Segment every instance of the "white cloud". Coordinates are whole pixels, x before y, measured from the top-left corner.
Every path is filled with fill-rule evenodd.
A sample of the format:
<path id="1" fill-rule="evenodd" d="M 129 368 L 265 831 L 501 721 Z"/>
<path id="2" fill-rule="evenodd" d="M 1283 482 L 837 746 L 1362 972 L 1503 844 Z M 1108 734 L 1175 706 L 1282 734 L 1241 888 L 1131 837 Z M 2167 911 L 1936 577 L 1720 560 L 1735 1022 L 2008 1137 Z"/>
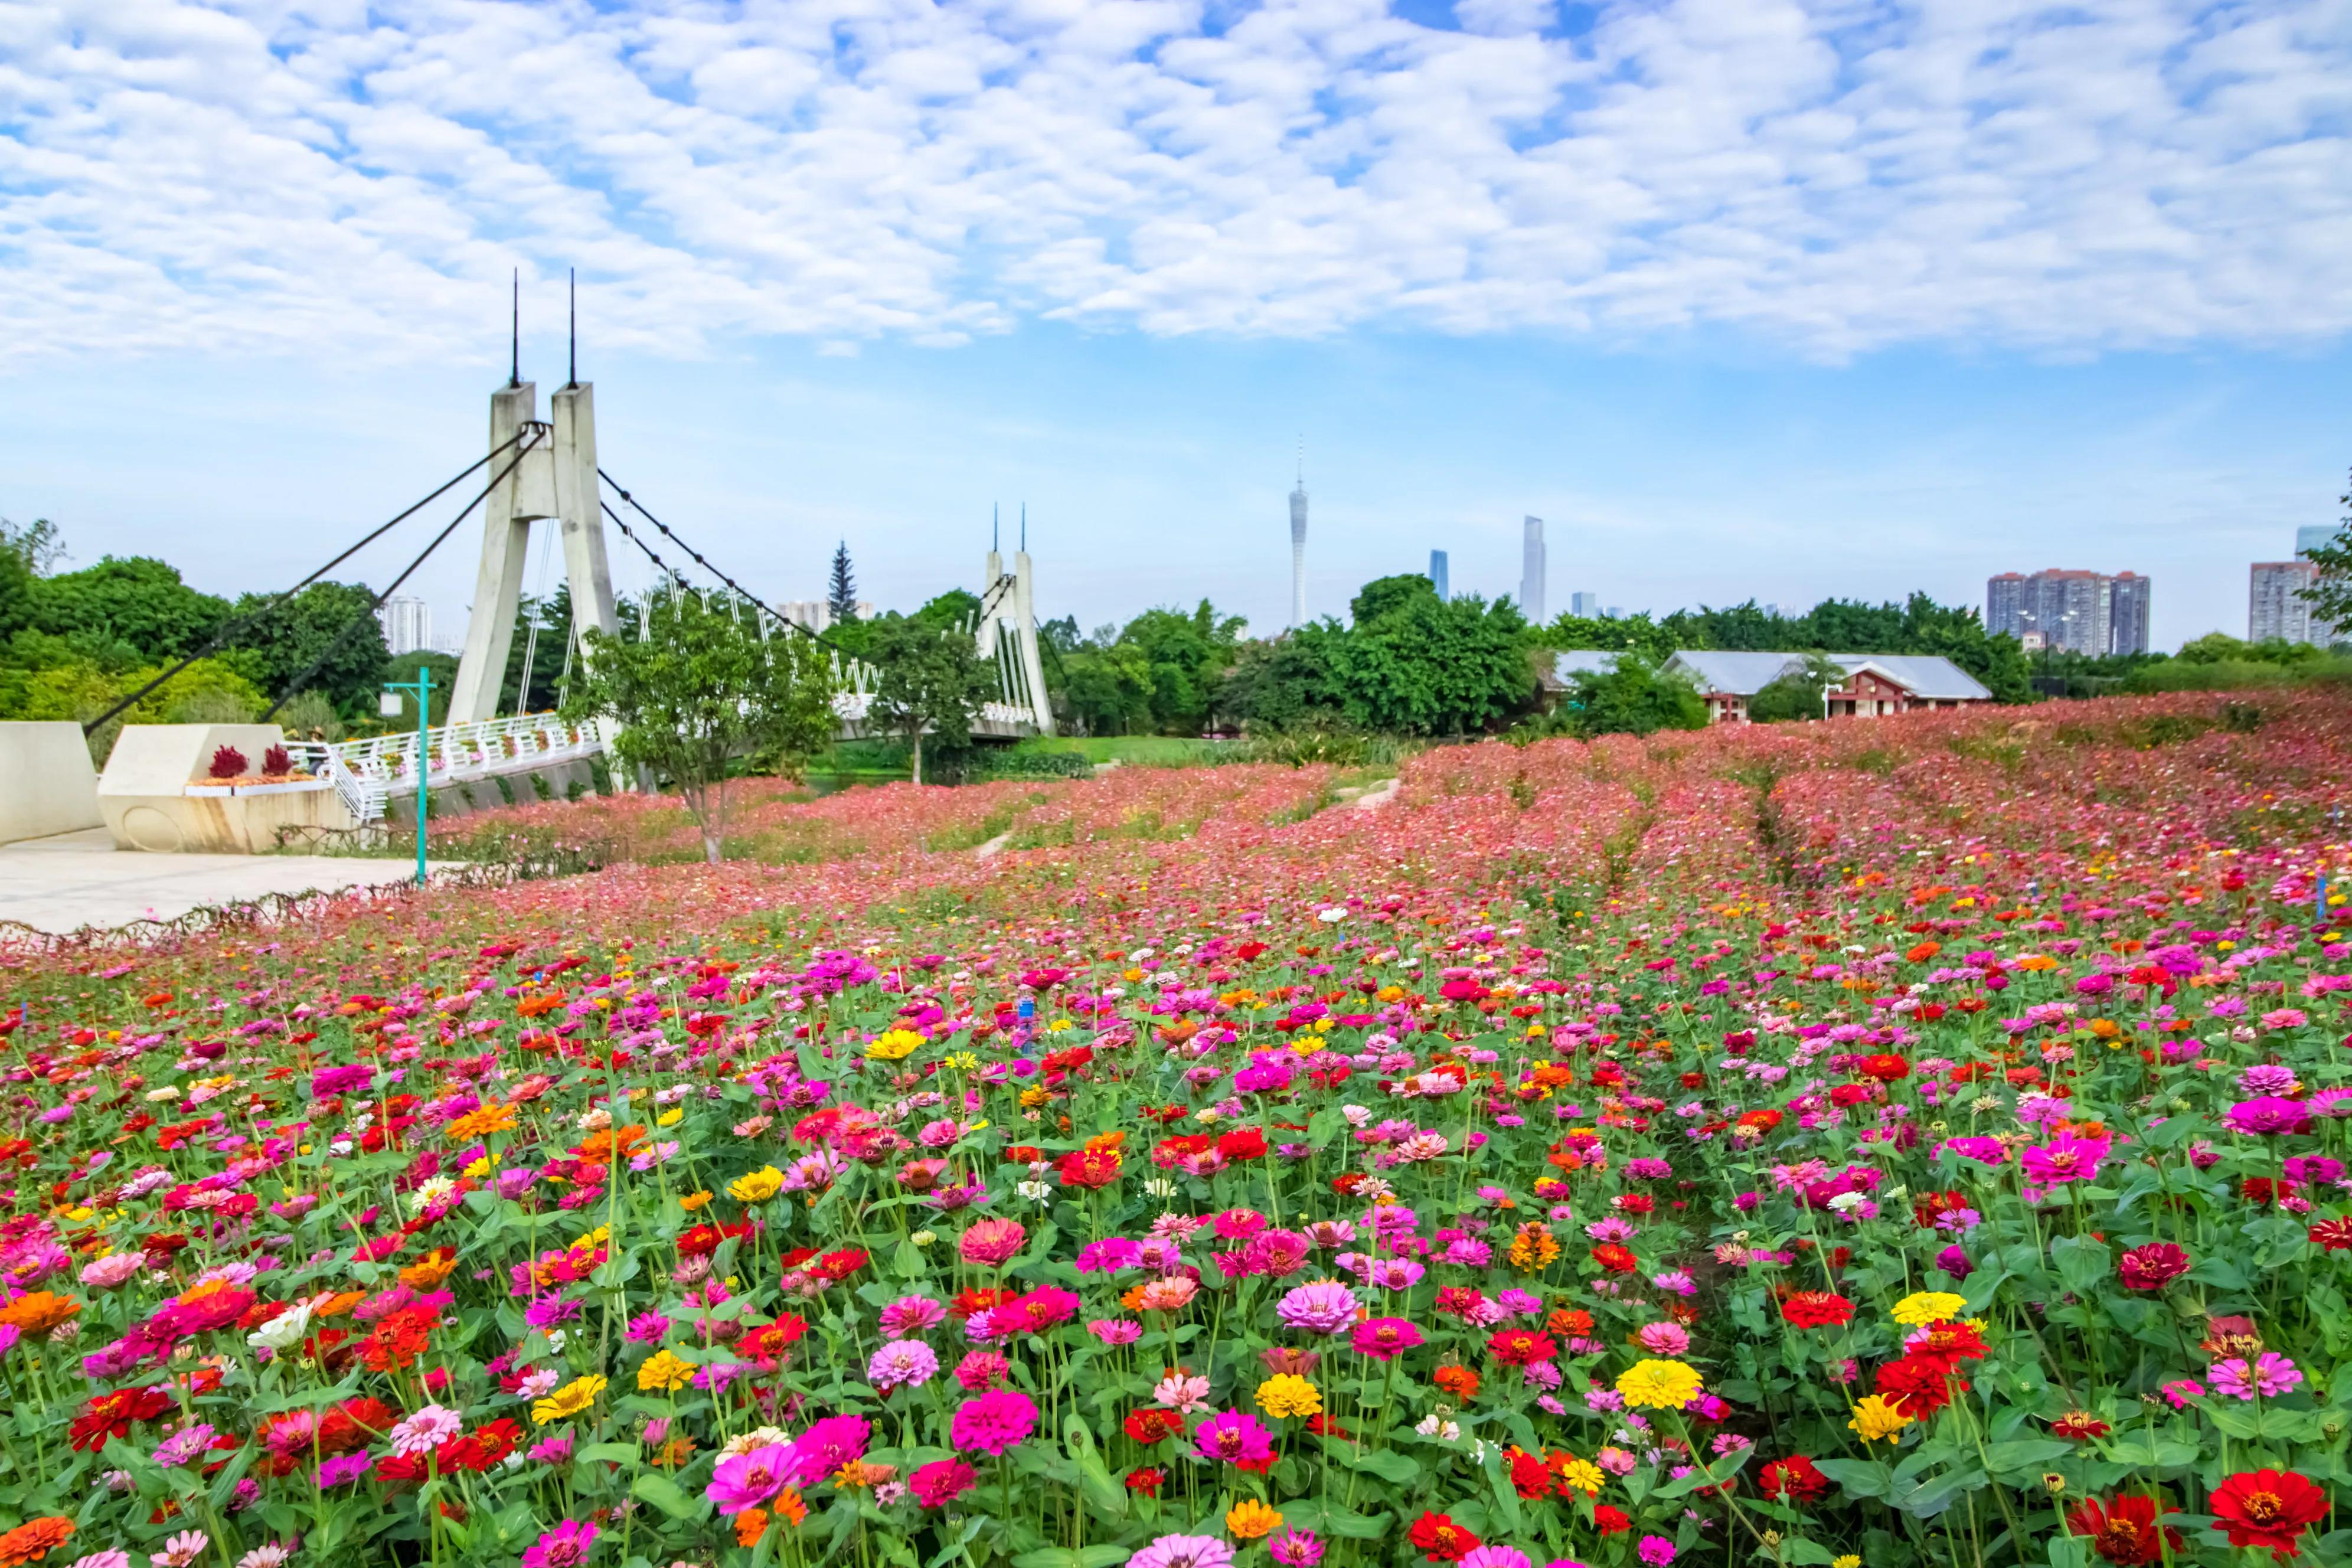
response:
<path id="1" fill-rule="evenodd" d="M 2056 6 L 2002 0 L 1659 0 L 1610 5 L 1573 34 L 1549 0 L 1455 0 L 1459 32 L 1410 21 L 1372 0 L 1301 0 L 1245 9 L 1186 1 L 698 0 L 664 8 L 450 0 L 0 0 L 0 355 L 319 345 L 428 357 L 473 340 L 510 263 L 548 278 L 576 263 L 604 337 L 689 355 L 747 335 L 801 334 L 834 346 L 883 334 L 948 345 L 1037 316 L 1157 333 L 1320 334 L 1365 324 L 1473 333 L 1534 328 L 1623 337 L 1664 328 L 1734 326 L 1828 356 L 1919 339 L 2053 348 L 2324 339 L 2352 326 L 2352 0 L 2282 0 L 2261 8 L 2106 0 Z"/>

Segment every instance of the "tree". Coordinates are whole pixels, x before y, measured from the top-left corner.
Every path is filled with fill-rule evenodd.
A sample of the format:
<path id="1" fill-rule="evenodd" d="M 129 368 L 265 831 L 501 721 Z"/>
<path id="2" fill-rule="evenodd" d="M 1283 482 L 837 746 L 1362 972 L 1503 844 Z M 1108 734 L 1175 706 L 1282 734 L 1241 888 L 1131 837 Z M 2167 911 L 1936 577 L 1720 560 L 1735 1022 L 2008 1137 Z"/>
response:
<path id="1" fill-rule="evenodd" d="M 2299 592 L 2311 607 L 2314 619 L 2338 629 L 2337 636 L 2352 626 L 2352 513 L 2347 513 L 2342 528 L 2325 543 L 2302 552 L 2320 569 L 2314 585 Z M 2352 492 L 2339 497 L 2339 504 L 2352 510 Z"/>
<path id="2" fill-rule="evenodd" d="M 1843 683 L 1844 670 L 1822 655 L 1809 655 L 1800 668 L 1789 671 L 1759 689 L 1747 704 L 1748 717 L 1757 723 L 1824 719 L 1824 689 Z"/>
<path id="3" fill-rule="evenodd" d="M 869 657 L 880 673 L 868 710 L 871 722 L 903 738 L 910 748 L 913 783 L 921 784 L 927 739 L 940 772 L 955 773 L 972 749 L 971 721 L 994 689 L 989 668 L 979 659 L 971 630 L 962 626 L 944 626 L 893 613 L 872 622 Z"/>
<path id="4" fill-rule="evenodd" d="M 320 691 L 341 714 L 352 715 L 374 707 L 389 656 L 379 622 L 372 612 L 373 595 L 362 585 L 323 581 L 310 584 L 274 607 L 264 610 L 275 595 L 245 595 L 233 605 L 233 616 L 256 617 L 235 633 L 228 647 L 247 657 L 238 661 L 272 700 L 283 700 L 299 689 Z"/>
<path id="5" fill-rule="evenodd" d="M 771 759 L 788 776 L 797 777 L 810 757 L 832 740 L 835 726 L 829 658 L 822 647 L 796 635 L 761 637 L 755 627 L 724 605 L 711 608 L 696 595 L 668 595 L 652 610 L 649 633 L 642 641 L 612 637 L 596 629 L 589 632 L 562 712 L 568 721 L 608 717 L 621 726 L 612 752 L 625 763 L 646 767 L 673 782 L 702 837 L 708 861 L 720 859 L 727 805 L 725 783 L 737 758 L 756 752 Z"/>
<path id="6" fill-rule="evenodd" d="M 850 557 L 845 541 L 840 541 L 832 561 L 828 595 L 828 604 L 832 618 L 837 624 L 854 623 L 858 619 L 855 582 Z"/>
<path id="7" fill-rule="evenodd" d="M 47 519 L 36 519 L 31 524 L 19 527 L 5 518 L 0 518 L 0 552 L 17 556 L 30 575 L 43 577 L 50 575 L 68 557 L 59 530 Z"/>
<path id="8" fill-rule="evenodd" d="M 64 637 L 100 637 L 126 643 L 143 660 L 174 660 L 196 650 L 230 614 L 226 601 L 187 586 L 175 568 L 158 559 L 107 557 L 90 567 L 37 580 L 32 587 L 33 626 Z"/>
<path id="9" fill-rule="evenodd" d="M 1411 574 L 1376 580 L 1363 586 L 1350 605 L 1355 623 L 1345 634 L 1328 625 L 1310 640 L 1323 640 L 1332 679 L 1348 721 L 1360 728 L 1379 732 L 1436 735 L 1475 733 L 1501 724 L 1528 710 L 1538 688 L 1528 657 L 1530 637 L 1517 606 L 1504 599 L 1490 605 L 1475 595 L 1440 601 L 1427 577 Z"/>
<path id="10" fill-rule="evenodd" d="M 1577 672 L 1560 705 L 1570 729 L 1585 738 L 1608 733 L 1646 734 L 1661 729 L 1702 729 L 1708 723 L 1706 704 L 1693 681 L 1684 675 L 1667 673 L 1642 653 L 1624 650 L 1608 667 Z"/>

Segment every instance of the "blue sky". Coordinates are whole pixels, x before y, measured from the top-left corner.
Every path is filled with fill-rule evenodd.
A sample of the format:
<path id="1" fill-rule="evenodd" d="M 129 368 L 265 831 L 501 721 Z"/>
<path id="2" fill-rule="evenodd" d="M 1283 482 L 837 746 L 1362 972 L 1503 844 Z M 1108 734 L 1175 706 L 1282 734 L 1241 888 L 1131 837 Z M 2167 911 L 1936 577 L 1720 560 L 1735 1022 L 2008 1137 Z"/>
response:
<path id="1" fill-rule="evenodd" d="M 1302 437 L 1313 504 L 1309 608 L 1339 613 L 1356 584 L 1448 549 L 1458 591 L 1515 591 L 1520 515 L 1547 518 L 1554 608 L 1577 588 L 1630 608 L 1908 592 L 1978 605 L 1989 572 L 2061 565 L 2152 574 L 2158 643 L 2244 625 L 2246 563 L 2285 554 L 2296 526 L 2334 521 L 2352 447 L 2342 414 L 2352 301 L 2352 24 L 2340 3 L 2238 7 L 1686 0 L 1562 8 L 1539 1 L 922 5 L 907 0 L 677 6 L 58 1 L 0 25 L 0 515 L 56 518 L 77 554 L 161 552 L 221 591 L 286 581 L 474 456 L 503 362 L 506 268 L 526 272 L 526 367 L 547 390 L 562 380 L 562 268 L 576 263 L 604 467 L 772 597 L 814 596 L 834 539 L 847 538 L 870 595 L 900 605 L 978 577 L 990 503 L 1029 508 L 1043 610 L 1093 624 L 1203 595 L 1274 630 L 1287 597 L 1286 489 Z M 468 596 L 474 535 L 463 531 L 417 580 L 445 619 Z M 394 542 L 359 564 L 380 582 L 415 548 Z"/>

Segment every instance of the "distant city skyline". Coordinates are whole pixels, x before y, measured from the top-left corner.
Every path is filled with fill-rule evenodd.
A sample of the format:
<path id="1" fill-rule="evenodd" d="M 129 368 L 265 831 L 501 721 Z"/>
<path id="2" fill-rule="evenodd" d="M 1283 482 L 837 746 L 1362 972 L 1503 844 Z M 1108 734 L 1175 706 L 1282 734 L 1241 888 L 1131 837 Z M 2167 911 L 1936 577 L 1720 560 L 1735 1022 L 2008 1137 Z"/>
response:
<path id="1" fill-rule="evenodd" d="M 2032 573 L 2003 572 L 1988 578 L 1983 620 L 1989 633 L 2015 636 L 2031 649 L 2045 647 L 2095 657 L 2148 652 L 2153 586 L 2147 577 L 2128 570 L 2111 574 L 2090 570 L 2049 568 Z"/>

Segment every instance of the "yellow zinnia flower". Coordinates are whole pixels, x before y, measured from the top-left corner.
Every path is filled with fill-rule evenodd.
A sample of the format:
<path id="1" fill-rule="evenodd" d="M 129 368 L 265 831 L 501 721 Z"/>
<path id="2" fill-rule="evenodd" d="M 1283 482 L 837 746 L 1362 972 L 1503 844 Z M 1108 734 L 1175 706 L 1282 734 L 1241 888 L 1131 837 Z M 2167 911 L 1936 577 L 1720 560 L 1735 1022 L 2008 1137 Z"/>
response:
<path id="1" fill-rule="evenodd" d="M 531 1411 L 534 1423 L 542 1426 L 576 1415 L 586 1409 L 607 1385 L 607 1380 L 600 1376 L 587 1375 L 576 1379 L 547 1396 L 534 1402 Z"/>
<path id="2" fill-rule="evenodd" d="M 1226 1528 L 1237 1539 L 1246 1541 L 1263 1538 L 1283 1524 L 1284 1517 L 1281 1512 L 1255 1499 L 1244 1499 L 1229 1510 L 1225 1517 Z"/>
<path id="3" fill-rule="evenodd" d="M 914 1031 L 906 1029 L 892 1029 L 879 1036 L 866 1047 L 866 1057 L 881 1060 L 893 1061 L 904 1058 L 927 1043 L 923 1036 Z"/>
<path id="4" fill-rule="evenodd" d="M 728 1189 L 731 1196 L 746 1204 L 763 1201 L 773 1196 L 782 1189 L 783 1179 L 782 1173 L 771 1165 L 740 1177 L 730 1184 Z"/>
<path id="5" fill-rule="evenodd" d="M 636 1383 L 640 1391 L 674 1392 L 691 1380 L 695 1370 L 693 1365 L 663 1348 L 638 1368 Z"/>
<path id="6" fill-rule="evenodd" d="M 1319 1393 L 1313 1384 L 1300 1376 L 1286 1373 L 1270 1377 L 1260 1384 L 1255 1392 L 1255 1401 L 1261 1410 L 1276 1417 L 1317 1415 L 1322 1408 Z"/>
<path id="7" fill-rule="evenodd" d="M 1681 1362 L 1647 1359 L 1634 1364 L 1618 1378 L 1614 1386 L 1629 1406 L 1636 1408 L 1679 1409 L 1699 1394 L 1703 1386 L 1699 1373 Z"/>
<path id="8" fill-rule="evenodd" d="M 1850 1429 L 1855 1431 L 1865 1444 L 1877 1440 L 1897 1441 L 1902 1430 L 1913 1419 L 1879 1394 L 1872 1394 L 1864 1397 L 1853 1409 L 1853 1416 L 1848 1424 Z"/>
<path id="9" fill-rule="evenodd" d="M 1572 1458 L 1559 1468 L 1558 1474 L 1562 1486 L 1581 1491 L 1590 1496 L 1595 1495 L 1606 1482 L 1603 1472 L 1591 1461 L 1580 1458 Z"/>
<path id="10" fill-rule="evenodd" d="M 1965 1297 L 1951 1292 L 1920 1291 L 1906 1297 L 1893 1307 L 1891 1315 L 1896 1322 L 1908 1326 L 1925 1326 L 1936 1322 L 1951 1321 L 1965 1305 Z"/>

